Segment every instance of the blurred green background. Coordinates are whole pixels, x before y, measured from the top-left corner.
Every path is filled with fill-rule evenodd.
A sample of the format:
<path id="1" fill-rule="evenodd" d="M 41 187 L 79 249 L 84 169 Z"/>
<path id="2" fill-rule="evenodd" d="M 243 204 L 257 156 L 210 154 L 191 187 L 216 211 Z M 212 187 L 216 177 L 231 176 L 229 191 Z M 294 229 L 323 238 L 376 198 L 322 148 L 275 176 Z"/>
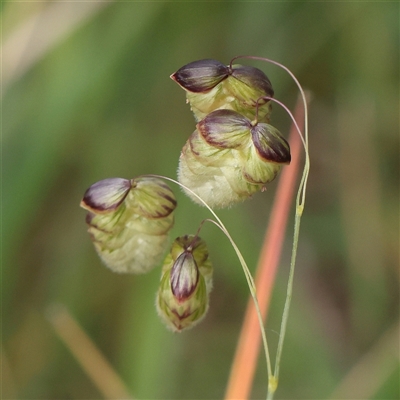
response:
<path id="1" fill-rule="evenodd" d="M 165 2 L 104 2 L 2 2 L 2 165 L 2 399 L 99 399 L 105 395 L 90 377 L 90 370 L 80 365 L 60 336 L 73 321 L 79 324 L 134 397 L 142 399 L 217 399 L 223 397 L 249 292 L 241 268 L 226 238 L 213 225 L 205 225 L 201 235 L 208 243 L 215 270 L 210 312 L 197 328 L 177 335 L 167 331 L 155 313 L 154 302 L 160 274 L 159 268 L 144 276 L 125 276 L 112 273 L 102 265 L 91 244 L 79 203 L 86 188 L 100 179 L 117 176 L 127 178 L 150 172 L 175 177 L 180 149 L 195 127 L 184 93 L 168 76 L 186 63 L 209 57 L 227 63 L 236 55 L 245 54 L 268 57 L 287 65 L 313 95 L 310 111 L 310 146 L 312 167 L 301 235 L 293 301 L 276 399 L 399 399 L 399 236 L 399 2 Z M 251 268 L 255 268 L 276 186 L 274 181 L 268 191 L 241 205 L 219 212 Z M 293 227 L 289 228 L 266 330 L 272 348 L 276 347 L 285 292 Z M 179 202 L 172 237 L 195 232 L 200 221 L 210 215 L 186 199 L 177 187 L 173 187 Z M 286 73 L 273 65 L 242 61 L 263 69 L 272 81 L 276 97 L 293 109 L 298 89 Z M 265 362 L 261 356 L 251 398 L 265 398 L 267 384 Z M 275 105 L 271 123 L 287 135 L 290 124 L 289 117 Z M 85 345 L 80 354 L 85 359 Z"/>

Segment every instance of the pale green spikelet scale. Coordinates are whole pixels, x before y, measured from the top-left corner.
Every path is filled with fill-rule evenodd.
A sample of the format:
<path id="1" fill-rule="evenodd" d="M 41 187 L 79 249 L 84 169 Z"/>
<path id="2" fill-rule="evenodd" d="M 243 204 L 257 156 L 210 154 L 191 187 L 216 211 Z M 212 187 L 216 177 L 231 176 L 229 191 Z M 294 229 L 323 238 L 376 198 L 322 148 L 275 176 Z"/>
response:
<path id="1" fill-rule="evenodd" d="M 163 265 L 161 278 L 156 300 L 156 307 L 159 315 L 171 331 L 179 332 L 185 329 L 193 327 L 203 319 L 207 312 L 209 305 L 209 294 L 212 288 L 212 278 L 213 268 L 211 262 L 208 257 L 208 251 L 205 242 L 201 239 L 192 235 L 188 235 L 177 238 L 173 243 L 170 252 L 166 257 Z"/>
<path id="2" fill-rule="evenodd" d="M 94 246 L 100 257 L 111 270 L 122 273 L 145 273 L 161 262 L 162 257 L 168 245 L 168 233 L 174 222 L 173 212 L 176 206 L 176 202 L 173 192 L 162 180 L 150 177 L 141 177 L 130 180 L 119 178 L 106 179 L 93 184 L 86 192 L 80 205 L 88 211 L 86 220 L 89 226 L 88 231 L 92 239 Z"/>

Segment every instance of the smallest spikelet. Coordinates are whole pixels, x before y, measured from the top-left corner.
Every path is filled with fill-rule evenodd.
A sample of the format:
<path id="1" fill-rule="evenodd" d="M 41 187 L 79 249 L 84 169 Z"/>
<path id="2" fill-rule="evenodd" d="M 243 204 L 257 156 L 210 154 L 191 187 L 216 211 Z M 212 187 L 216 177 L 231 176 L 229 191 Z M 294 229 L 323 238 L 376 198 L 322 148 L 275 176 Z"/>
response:
<path id="1" fill-rule="evenodd" d="M 80 205 L 88 211 L 86 221 L 89 226 L 88 230 L 96 250 L 100 257 L 109 268 L 115 272 L 124 273 L 145 273 L 161 262 L 162 256 L 167 247 L 168 233 L 174 222 L 173 212 L 177 205 L 173 192 L 162 180 L 151 177 L 141 177 L 133 179 L 110 178 L 99 181 L 90 186 L 85 193 Z"/>
<path id="2" fill-rule="evenodd" d="M 179 332 L 187 328 L 193 327 L 203 319 L 208 309 L 209 303 L 209 294 L 212 288 L 212 278 L 213 268 L 211 262 L 208 257 L 208 251 L 205 242 L 197 236 L 189 235 L 185 235 L 176 239 L 172 245 L 171 249 L 164 262 L 163 266 L 161 279 L 156 301 L 156 307 L 159 315 L 171 331 Z"/>

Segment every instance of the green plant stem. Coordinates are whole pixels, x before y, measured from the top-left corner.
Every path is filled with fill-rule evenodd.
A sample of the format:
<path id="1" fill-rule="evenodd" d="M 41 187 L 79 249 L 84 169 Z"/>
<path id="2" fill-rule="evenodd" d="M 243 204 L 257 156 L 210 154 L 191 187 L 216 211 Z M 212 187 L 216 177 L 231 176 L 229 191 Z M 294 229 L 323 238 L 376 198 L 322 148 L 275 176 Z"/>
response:
<path id="1" fill-rule="evenodd" d="M 304 210 L 305 196 L 305 190 L 309 169 L 308 149 L 306 147 L 306 161 L 296 200 L 296 209 L 294 226 L 294 230 L 292 250 L 289 275 L 288 280 L 286 297 L 279 336 L 273 377 L 275 381 L 273 386 L 269 385 L 267 400 L 272 400 L 277 387 L 279 380 L 280 366 L 284 341 L 286 334 L 288 320 L 293 290 L 293 284 L 297 253 L 301 219 Z"/>
<path id="2" fill-rule="evenodd" d="M 280 363 L 282 354 L 283 344 L 286 332 L 287 325 L 293 289 L 293 284 L 298 243 L 302 209 L 300 211 L 296 211 L 294 231 L 294 235 L 292 252 L 290 270 L 288 280 L 286 298 L 282 317 L 281 326 L 278 344 L 274 371 L 274 375 L 277 381 L 279 380 Z"/>

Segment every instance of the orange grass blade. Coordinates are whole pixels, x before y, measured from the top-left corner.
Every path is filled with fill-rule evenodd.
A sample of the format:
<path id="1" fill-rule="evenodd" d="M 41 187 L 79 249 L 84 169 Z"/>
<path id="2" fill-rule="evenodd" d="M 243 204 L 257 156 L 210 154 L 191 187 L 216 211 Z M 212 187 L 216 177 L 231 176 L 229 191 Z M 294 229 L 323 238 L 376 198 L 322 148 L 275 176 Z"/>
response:
<path id="1" fill-rule="evenodd" d="M 257 268 L 255 281 L 258 300 L 262 317 L 265 322 L 268 309 L 284 239 L 290 207 L 294 197 L 295 186 L 298 176 L 302 145 L 299 135 L 294 125 L 292 124 L 289 137 L 289 142 L 291 147 L 292 161 L 290 166 L 285 167 L 281 175 L 271 213 L 271 217 L 265 237 Z M 247 307 L 227 387 L 225 399 L 248 399 L 252 385 L 258 357 L 261 339 L 260 327 L 252 298 L 250 298 Z M 294 116 L 300 128 L 304 127 L 304 108 L 300 98 L 296 105 Z"/>

